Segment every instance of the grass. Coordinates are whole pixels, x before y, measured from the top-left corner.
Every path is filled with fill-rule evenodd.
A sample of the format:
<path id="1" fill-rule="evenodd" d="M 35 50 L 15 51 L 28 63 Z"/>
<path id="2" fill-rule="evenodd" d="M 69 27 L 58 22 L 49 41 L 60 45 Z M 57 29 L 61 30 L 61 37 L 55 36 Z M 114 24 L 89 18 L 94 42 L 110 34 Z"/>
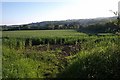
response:
<path id="1" fill-rule="evenodd" d="M 3 66 L 2 77 L 5 78 L 66 78 L 70 77 L 73 78 L 77 78 L 92 79 L 90 78 L 99 79 L 109 79 L 107 78 L 115 79 L 119 79 L 120 71 L 120 67 L 119 69 L 120 63 L 120 36 L 112 35 L 113 34 L 105 35 L 89 35 L 82 33 L 80 33 L 74 30 L 33 30 L 27 31 L 4 31 L 2 35 L 3 35 L 3 46 L 2 50 L 3 56 L 2 61 L 3 59 Z"/>
<path id="2" fill-rule="evenodd" d="M 57 58 L 56 59 L 55 54 L 51 54 L 51 52 L 42 52 L 38 51 L 40 52 L 34 50 L 28 51 L 24 50 L 26 51 L 22 50 L 22 51 L 20 50 L 10 49 L 7 47 L 3 46 L 3 74 L 2 72 L 3 78 L 40 78 L 51 77 L 55 77 L 55 76 L 58 72 L 58 66 L 56 66 L 54 65 L 59 63 L 59 62 Z"/>
<path id="3" fill-rule="evenodd" d="M 3 31 L 3 35 L 1 36 L 6 37 L 13 37 L 18 38 L 16 37 L 21 38 L 19 37 L 24 38 L 30 38 L 34 37 L 32 38 L 37 37 L 44 37 L 42 38 L 47 37 L 68 37 L 69 35 L 69 37 L 73 36 L 71 37 L 75 36 L 75 37 L 83 35 L 85 36 L 87 34 L 76 32 L 78 31 L 72 30 L 30 30 L 32 31 L 28 30 L 24 31 L 25 30 L 21 31 Z"/>
<path id="4" fill-rule="evenodd" d="M 94 45 L 98 47 L 95 47 L 89 50 L 89 49 L 84 50 L 80 51 L 77 55 L 68 57 L 69 62 L 69 66 L 61 73 L 60 72 L 59 77 L 66 78 L 73 78 L 90 79 L 102 79 L 100 80 L 107 79 L 120 79 L 120 67 L 119 69 L 120 63 L 119 64 L 120 58 L 120 43 L 118 44 L 112 43 L 108 41 L 108 42 L 106 42 L 102 41 L 102 42 L 95 44 L 97 45 Z M 105 44 L 107 43 L 107 45 L 102 45 L 103 43 Z"/>

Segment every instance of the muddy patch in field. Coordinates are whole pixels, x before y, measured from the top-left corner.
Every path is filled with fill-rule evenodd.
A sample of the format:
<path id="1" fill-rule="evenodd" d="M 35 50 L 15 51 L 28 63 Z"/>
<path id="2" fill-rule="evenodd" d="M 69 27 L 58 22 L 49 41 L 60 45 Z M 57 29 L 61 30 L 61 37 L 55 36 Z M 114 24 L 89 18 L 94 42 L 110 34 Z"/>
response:
<path id="1" fill-rule="evenodd" d="M 81 46 L 79 45 L 41 45 L 37 46 L 33 46 L 34 51 L 35 50 L 42 51 L 50 51 L 48 50 L 53 51 L 60 50 L 59 54 L 66 56 L 74 55 L 75 54 L 81 50 Z"/>

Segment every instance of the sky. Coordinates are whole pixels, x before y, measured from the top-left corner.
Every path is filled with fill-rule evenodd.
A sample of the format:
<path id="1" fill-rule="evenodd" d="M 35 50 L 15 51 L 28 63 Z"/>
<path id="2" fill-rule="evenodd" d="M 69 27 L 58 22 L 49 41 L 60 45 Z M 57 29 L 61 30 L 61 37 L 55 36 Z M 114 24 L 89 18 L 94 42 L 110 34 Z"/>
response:
<path id="1" fill-rule="evenodd" d="M 2 0 L 2 2 L 0 4 L 0 14 L 3 14 L 1 15 L 0 16 L 0 25 L 14 25 L 25 24 L 34 22 L 49 21 L 59 20 L 76 19 L 86 19 L 90 18 L 105 17 L 111 17 L 115 15 L 111 12 L 108 10 L 118 11 L 118 4 L 119 0 L 56 0 L 58 1 L 54 0 L 35 0 L 21 0 L 16 2 L 15 0 Z"/>

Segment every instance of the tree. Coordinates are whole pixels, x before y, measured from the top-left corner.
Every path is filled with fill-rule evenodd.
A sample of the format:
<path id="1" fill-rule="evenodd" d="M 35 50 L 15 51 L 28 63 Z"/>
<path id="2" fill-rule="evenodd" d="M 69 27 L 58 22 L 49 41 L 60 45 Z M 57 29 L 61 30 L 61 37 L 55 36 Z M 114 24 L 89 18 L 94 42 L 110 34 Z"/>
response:
<path id="1" fill-rule="evenodd" d="M 112 13 L 115 13 L 113 14 L 117 16 L 117 21 L 115 23 L 118 27 L 118 32 L 116 33 L 120 32 L 120 12 L 115 11 L 117 12 L 110 10 Z"/>
<path id="2" fill-rule="evenodd" d="M 120 12 L 115 11 L 117 12 L 110 10 L 112 13 L 115 13 L 113 14 L 117 16 L 117 24 L 120 28 Z"/>

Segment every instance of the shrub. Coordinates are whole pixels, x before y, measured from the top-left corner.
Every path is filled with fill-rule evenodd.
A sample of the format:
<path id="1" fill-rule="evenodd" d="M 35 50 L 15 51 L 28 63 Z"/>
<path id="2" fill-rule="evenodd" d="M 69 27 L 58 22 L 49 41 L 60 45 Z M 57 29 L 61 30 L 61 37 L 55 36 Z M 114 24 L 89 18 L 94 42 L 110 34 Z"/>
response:
<path id="1" fill-rule="evenodd" d="M 90 50 L 85 50 L 80 52 L 75 56 L 68 58 L 69 60 L 70 65 L 60 74 L 59 73 L 58 77 L 67 78 L 73 78 L 90 79 L 92 78 L 97 79 L 102 79 L 100 80 L 107 79 L 120 79 L 120 66 L 119 68 L 120 64 L 120 49 L 119 45 L 113 43 L 109 43 L 109 45 L 108 46 L 100 45 L 97 47 L 93 48 Z"/>

